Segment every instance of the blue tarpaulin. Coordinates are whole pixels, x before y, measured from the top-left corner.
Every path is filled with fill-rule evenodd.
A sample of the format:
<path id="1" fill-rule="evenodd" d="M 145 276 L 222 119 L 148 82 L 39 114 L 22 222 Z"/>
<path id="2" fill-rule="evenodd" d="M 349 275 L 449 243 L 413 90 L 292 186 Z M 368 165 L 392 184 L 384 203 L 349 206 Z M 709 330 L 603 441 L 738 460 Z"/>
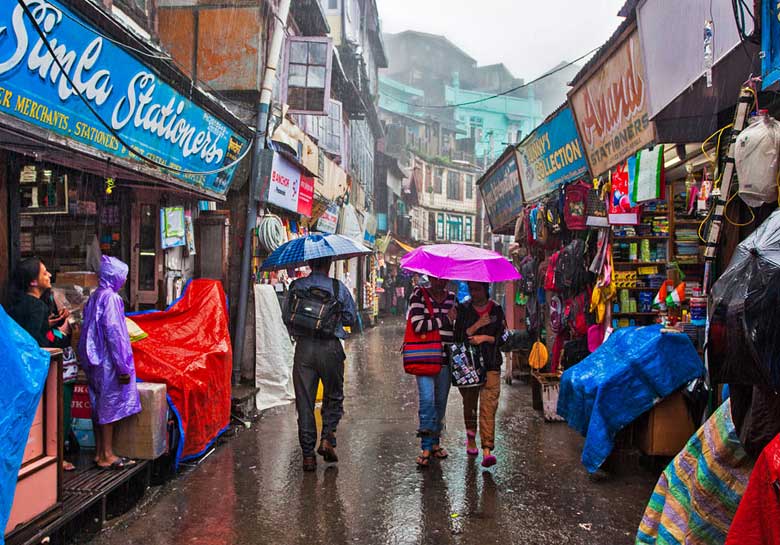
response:
<path id="1" fill-rule="evenodd" d="M 0 530 L 5 530 L 12 506 L 18 475 L 32 422 L 44 388 L 49 367 L 50 357 L 48 353 L 40 348 L 33 338 L 12 319 L 8 315 L 0 305 L 0 347 L 2 366 L 0 386 L 0 397 L 3 401 L 4 408 L 0 413 L 0 482 Z M 4 543 L 3 532 L 0 532 L 0 545 Z"/>
<path id="2" fill-rule="evenodd" d="M 595 472 L 611 453 L 616 433 L 654 406 L 658 401 L 674 392 L 695 378 L 703 376 L 705 371 L 702 361 L 687 334 L 661 334 L 661 325 L 623 328 L 617 330 L 591 355 L 575 366 L 565 371 L 561 379 L 557 413 L 586 438 L 581 460 L 589 472 Z"/>

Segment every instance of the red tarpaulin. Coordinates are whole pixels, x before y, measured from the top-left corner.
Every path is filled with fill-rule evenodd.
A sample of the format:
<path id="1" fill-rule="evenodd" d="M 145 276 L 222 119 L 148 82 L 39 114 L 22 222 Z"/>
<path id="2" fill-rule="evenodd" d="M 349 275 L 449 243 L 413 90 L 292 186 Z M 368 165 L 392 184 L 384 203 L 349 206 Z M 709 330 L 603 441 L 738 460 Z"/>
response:
<path id="1" fill-rule="evenodd" d="M 232 350 L 228 327 L 228 312 L 225 294 L 220 282 L 202 279 L 190 281 L 181 298 L 165 311 L 136 314 L 131 317 L 149 336 L 132 344 L 137 376 L 140 380 L 166 384 L 168 396 L 179 418 L 182 436 L 176 461 L 201 455 L 230 423 Z"/>

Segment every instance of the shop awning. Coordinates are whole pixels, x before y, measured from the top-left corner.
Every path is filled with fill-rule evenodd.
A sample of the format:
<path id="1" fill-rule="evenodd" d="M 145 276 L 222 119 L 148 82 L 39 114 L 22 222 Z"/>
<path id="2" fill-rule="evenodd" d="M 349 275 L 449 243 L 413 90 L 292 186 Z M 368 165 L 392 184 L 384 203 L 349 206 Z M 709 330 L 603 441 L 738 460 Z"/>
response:
<path id="1" fill-rule="evenodd" d="M 402 242 L 395 238 L 393 238 L 393 241 L 402 249 L 406 252 L 410 252 L 414 250 L 415 248 L 409 245 Z"/>

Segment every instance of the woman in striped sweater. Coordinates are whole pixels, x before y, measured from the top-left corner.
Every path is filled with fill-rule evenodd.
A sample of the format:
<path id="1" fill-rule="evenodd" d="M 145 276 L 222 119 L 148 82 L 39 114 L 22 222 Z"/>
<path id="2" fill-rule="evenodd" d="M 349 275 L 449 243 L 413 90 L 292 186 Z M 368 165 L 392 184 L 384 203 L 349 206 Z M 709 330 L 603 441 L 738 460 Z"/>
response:
<path id="1" fill-rule="evenodd" d="M 440 459 L 447 458 L 448 453 L 439 443 L 444 420 L 451 381 L 446 349 L 447 345 L 452 343 L 454 338 L 453 325 L 451 319 L 452 311 L 457 303 L 455 294 L 447 289 L 447 280 L 430 277 L 430 288 L 416 288 L 410 299 L 408 317 L 416 333 L 420 333 L 438 330 L 441 336 L 444 349 L 442 356 L 442 369 L 436 376 L 416 376 L 419 395 L 419 418 L 420 422 L 418 434 L 421 438 L 421 453 L 417 458 L 418 467 L 428 467 L 431 456 Z M 429 312 L 427 299 L 429 299 L 433 310 L 433 316 Z"/>

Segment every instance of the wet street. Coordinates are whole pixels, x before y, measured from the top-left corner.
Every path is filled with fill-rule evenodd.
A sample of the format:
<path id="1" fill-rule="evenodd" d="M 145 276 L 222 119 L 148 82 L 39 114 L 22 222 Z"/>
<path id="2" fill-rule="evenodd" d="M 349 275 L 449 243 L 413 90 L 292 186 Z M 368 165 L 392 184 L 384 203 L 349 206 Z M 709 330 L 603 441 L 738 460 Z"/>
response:
<path id="1" fill-rule="evenodd" d="M 511 387 L 503 384 L 497 429 L 498 465 L 487 472 L 465 454 L 461 397 L 455 389 L 451 393 L 444 441 L 451 458 L 418 471 L 413 460 L 418 452 L 416 390 L 413 378 L 403 374 L 398 351 L 403 333 L 402 321 L 387 322 L 348 342 L 345 415 L 338 433 L 340 464 L 326 468 L 320 457 L 317 473 L 302 473 L 293 406 L 272 410 L 249 430 L 241 430 L 196 468 L 187 471 L 158 490 L 153 490 L 142 504 L 91 541 L 95 545 L 143 544 L 152 545 L 348 544 L 631 544 L 655 479 L 648 471 L 626 470 L 626 476 L 593 479 L 578 462 L 583 439 L 563 423 L 547 424 L 531 406 L 531 388 L 516 381 Z"/>

